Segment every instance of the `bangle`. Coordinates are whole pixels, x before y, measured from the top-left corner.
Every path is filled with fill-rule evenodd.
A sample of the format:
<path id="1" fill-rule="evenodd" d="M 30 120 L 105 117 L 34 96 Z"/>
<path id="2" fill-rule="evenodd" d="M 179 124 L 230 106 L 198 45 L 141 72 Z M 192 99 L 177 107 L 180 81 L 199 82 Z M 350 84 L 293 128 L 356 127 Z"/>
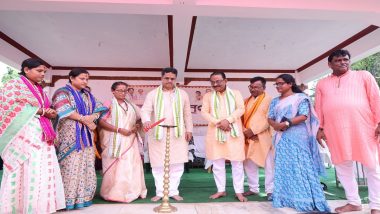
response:
<path id="1" fill-rule="evenodd" d="M 99 119 L 100 115 L 96 113 L 92 115 L 96 116 L 95 117 L 94 121 L 92 122 L 94 122 Z"/>
<path id="2" fill-rule="evenodd" d="M 121 128 L 117 128 L 116 131 L 116 133 L 119 133 L 119 129 Z"/>
<path id="3" fill-rule="evenodd" d="M 77 120 L 80 122 L 82 122 L 83 116 L 84 115 L 80 115 L 79 119 Z"/>
<path id="4" fill-rule="evenodd" d="M 41 116 L 44 116 L 45 114 L 45 110 L 46 109 L 42 108 L 42 112 Z"/>

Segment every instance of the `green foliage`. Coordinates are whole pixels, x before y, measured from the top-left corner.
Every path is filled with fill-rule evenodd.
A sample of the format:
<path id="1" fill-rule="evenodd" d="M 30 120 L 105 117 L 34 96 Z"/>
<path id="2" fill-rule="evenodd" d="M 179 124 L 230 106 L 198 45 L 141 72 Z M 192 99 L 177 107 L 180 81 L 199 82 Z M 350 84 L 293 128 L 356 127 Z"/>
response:
<path id="1" fill-rule="evenodd" d="M 351 68 L 354 70 L 366 70 L 368 71 L 375 77 L 378 84 L 380 87 L 380 52 L 379 52 L 361 60 L 351 65 Z"/>
<path id="2" fill-rule="evenodd" d="M 9 67 L 7 67 L 8 72 L 5 74 L 4 75 L 2 78 L 1 82 L 3 83 L 1 84 L 4 84 L 10 80 L 15 78 L 19 76 L 18 71 L 15 70 Z"/>

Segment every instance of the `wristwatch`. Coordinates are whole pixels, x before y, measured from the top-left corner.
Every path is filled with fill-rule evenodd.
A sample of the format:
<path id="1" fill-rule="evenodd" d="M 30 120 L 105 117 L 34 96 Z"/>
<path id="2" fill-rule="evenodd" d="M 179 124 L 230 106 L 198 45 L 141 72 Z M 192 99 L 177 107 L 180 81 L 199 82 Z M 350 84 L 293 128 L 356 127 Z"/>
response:
<path id="1" fill-rule="evenodd" d="M 292 124 L 292 123 L 290 119 L 288 118 L 286 118 L 285 123 L 288 128 L 293 125 Z"/>

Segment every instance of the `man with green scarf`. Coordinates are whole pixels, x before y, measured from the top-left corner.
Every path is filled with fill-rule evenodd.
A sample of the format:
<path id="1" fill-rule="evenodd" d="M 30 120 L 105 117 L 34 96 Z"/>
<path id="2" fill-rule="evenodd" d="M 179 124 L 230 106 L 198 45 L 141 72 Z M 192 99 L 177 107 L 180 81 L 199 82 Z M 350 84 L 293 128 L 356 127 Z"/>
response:
<path id="1" fill-rule="evenodd" d="M 202 115 L 208 122 L 208 127 L 206 139 L 206 158 L 213 161 L 213 172 L 215 181 L 217 188 L 217 192 L 209 197 L 214 199 L 226 196 L 226 180 L 225 161 L 228 160 L 231 162 L 232 170 L 233 184 L 236 196 L 239 201 L 243 202 L 247 201 L 247 198 L 243 196 L 244 188 L 244 173 L 243 162 L 245 159 L 244 142 L 244 134 L 242 130 L 242 125 L 241 116 L 244 114 L 245 110 L 243 97 L 239 91 L 230 89 L 227 85 L 226 75 L 222 72 L 215 72 L 210 75 L 210 81 L 211 85 L 214 90 L 205 94 L 203 98 L 202 111 L 201 109 Z"/>
<path id="2" fill-rule="evenodd" d="M 157 201 L 163 197 L 163 183 L 166 134 L 166 130 L 160 126 L 150 127 L 153 123 L 165 118 L 161 125 L 174 125 L 175 128 L 170 129 L 170 167 L 169 178 L 170 182 L 169 189 L 169 196 L 178 201 L 183 200 L 179 193 L 178 188 L 184 169 L 184 163 L 188 161 L 188 143 L 192 137 L 192 132 L 193 126 L 188 93 L 176 87 L 177 69 L 169 67 L 162 70 L 162 84 L 158 87 L 147 94 L 144 104 L 141 110 L 141 117 L 145 130 L 151 129 L 147 132 L 148 140 L 148 148 L 151 166 L 156 188 L 156 195 L 150 200 Z"/>

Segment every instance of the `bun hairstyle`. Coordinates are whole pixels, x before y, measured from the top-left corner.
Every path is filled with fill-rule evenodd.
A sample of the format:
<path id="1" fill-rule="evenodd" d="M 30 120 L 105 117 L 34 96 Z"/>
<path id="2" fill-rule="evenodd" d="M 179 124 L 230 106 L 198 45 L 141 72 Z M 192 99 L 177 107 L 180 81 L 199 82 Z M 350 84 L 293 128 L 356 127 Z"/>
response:
<path id="1" fill-rule="evenodd" d="M 289 74 L 283 74 L 279 75 L 276 79 L 282 78 L 281 79 L 288 84 L 292 84 L 292 87 L 291 88 L 294 93 L 303 93 L 303 92 L 297 85 L 293 76 Z"/>

